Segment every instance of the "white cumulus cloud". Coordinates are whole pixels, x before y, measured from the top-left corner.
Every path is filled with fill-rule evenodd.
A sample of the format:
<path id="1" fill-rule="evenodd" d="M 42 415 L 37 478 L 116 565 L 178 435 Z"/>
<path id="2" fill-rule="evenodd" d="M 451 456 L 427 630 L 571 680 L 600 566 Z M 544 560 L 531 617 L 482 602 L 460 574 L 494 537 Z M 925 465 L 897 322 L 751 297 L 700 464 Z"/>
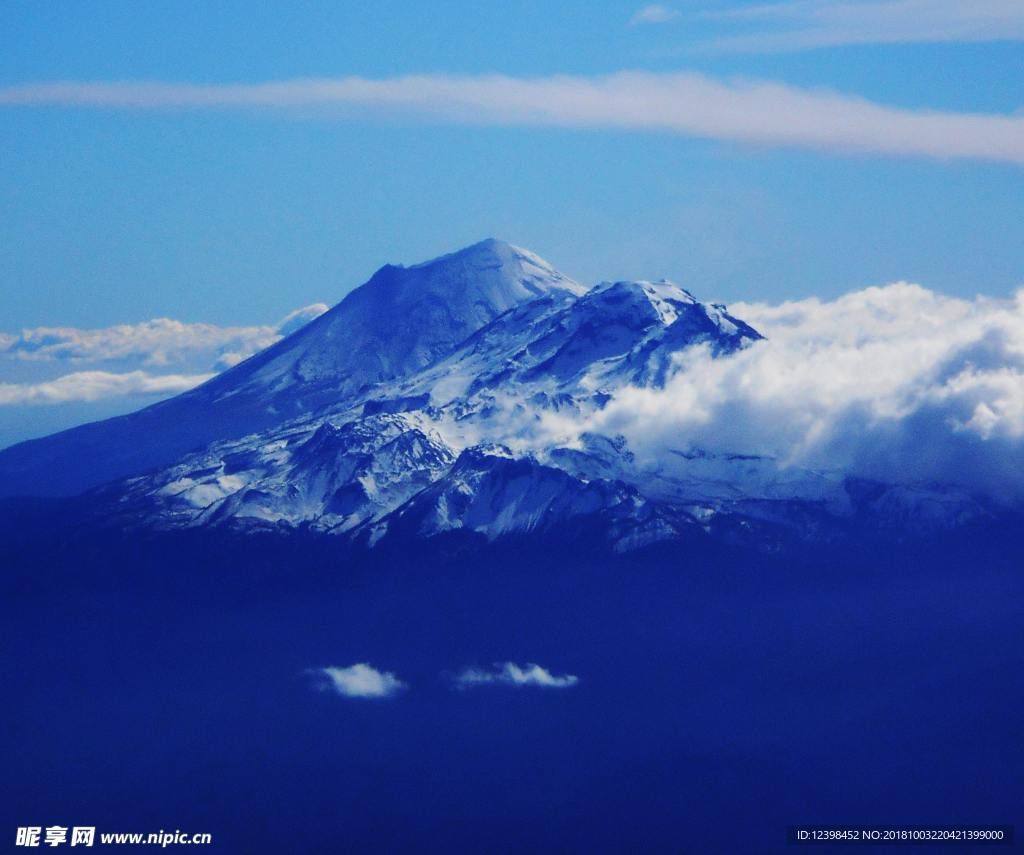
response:
<path id="1" fill-rule="evenodd" d="M 586 429 L 625 437 L 639 464 L 672 475 L 672 467 L 688 465 L 677 452 L 700 449 L 721 455 L 753 453 L 773 458 L 780 472 L 796 466 L 906 483 L 948 482 L 999 499 L 1024 499 L 1024 303 L 1024 289 L 1011 299 L 962 299 L 940 295 L 920 286 L 903 282 L 854 292 L 829 302 L 814 298 L 775 305 L 738 303 L 730 309 L 768 337 L 729 357 L 714 358 L 704 346 L 693 347 L 678 354 L 678 370 L 663 388 L 625 388 L 598 414 L 579 423 L 556 413 L 545 418 L 554 441 L 570 443 Z"/>
<path id="2" fill-rule="evenodd" d="M 578 677 L 570 674 L 555 675 L 542 666 L 532 663 L 520 666 L 512 662 L 496 663 L 491 669 L 468 669 L 455 676 L 454 680 L 456 687 L 465 688 L 486 685 L 504 685 L 517 687 L 566 688 L 575 685 L 578 681 Z"/>
<path id="3" fill-rule="evenodd" d="M 408 687 L 393 673 L 380 671 L 364 662 L 345 667 L 329 666 L 313 670 L 322 679 L 321 686 L 345 697 L 354 698 L 386 698 L 394 695 Z"/>

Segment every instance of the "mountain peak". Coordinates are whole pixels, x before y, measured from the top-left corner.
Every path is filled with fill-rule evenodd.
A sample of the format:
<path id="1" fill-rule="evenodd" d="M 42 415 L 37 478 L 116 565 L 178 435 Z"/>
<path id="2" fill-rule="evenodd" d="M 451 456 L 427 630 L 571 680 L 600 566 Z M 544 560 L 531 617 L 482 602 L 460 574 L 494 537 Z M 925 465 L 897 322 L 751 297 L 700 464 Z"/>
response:
<path id="1" fill-rule="evenodd" d="M 587 290 L 534 254 L 501 241 L 489 239 L 453 253 L 408 267 L 390 264 L 380 268 L 367 282 L 348 293 L 338 304 L 305 327 L 232 371 L 219 376 L 206 388 L 220 397 L 247 389 L 274 408 L 274 412 L 297 414 L 381 382 L 409 375 L 451 353 L 462 341 L 510 309 L 545 296 L 570 302 Z"/>
<path id="2" fill-rule="evenodd" d="M 488 237 L 477 242 L 430 260 L 413 265 L 413 267 L 423 267 L 450 260 L 484 256 L 488 255 L 503 259 L 510 259 L 516 256 L 529 256 L 535 258 L 540 258 L 529 251 L 498 238 Z M 546 266 L 551 267 L 547 262 L 543 262 Z"/>
<path id="3" fill-rule="evenodd" d="M 524 251 L 506 241 L 492 237 L 488 237 L 470 245 L 427 261 L 412 266 L 415 267 L 425 267 L 441 262 L 445 262 L 450 260 L 484 256 L 489 254 L 499 258 L 507 258 Z"/>
<path id="4" fill-rule="evenodd" d="M 470 286 L 475 290 L 484 292 L 485 299 L 497 299 L 499 303 L 505 304 L 503 311 L 526 299 L 532 299 L 553 292 L 565 292 L 578 297 L 586 292 L 586 288 L 560 273 L 548 262 L 533 252 L 496 238 L 488 238 L 451 253 L 404 268 L 382 268 L 411 272 L 416 271 L 426 276 L 435 284 L 445 286 Z"/>

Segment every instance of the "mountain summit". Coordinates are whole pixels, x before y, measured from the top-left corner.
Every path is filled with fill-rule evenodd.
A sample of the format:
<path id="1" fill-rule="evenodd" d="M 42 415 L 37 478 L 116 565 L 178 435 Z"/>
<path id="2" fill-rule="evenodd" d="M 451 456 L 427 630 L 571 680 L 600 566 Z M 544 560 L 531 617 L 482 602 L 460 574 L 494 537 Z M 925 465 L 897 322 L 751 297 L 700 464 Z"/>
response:
<path id="1" fill-rule="evenodd" d="M 513 307 L 545 296 L 568 301 L 584 293 L 587 289 L 563 275 L 538 256 L 504 242 L 489 239 L 455 253 L 409 267 L 385 265 L 364 284 L 353 290 L 335 307 L 298 332 L 209 383 L 203 390 L 214 397 L 251 393 L 280 412 L 296 413 L 346 397 L 369 385 L 401 377 L 421 369 L 449 353 L 471 334 Z"/>

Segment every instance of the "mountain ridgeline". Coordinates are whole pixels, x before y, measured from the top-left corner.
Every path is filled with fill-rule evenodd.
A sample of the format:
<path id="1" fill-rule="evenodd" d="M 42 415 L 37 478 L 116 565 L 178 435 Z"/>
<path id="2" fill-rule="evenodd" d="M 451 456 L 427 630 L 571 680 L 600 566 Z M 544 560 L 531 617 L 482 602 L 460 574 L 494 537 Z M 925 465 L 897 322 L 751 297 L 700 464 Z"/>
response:
<path id="1" fill-rule="evenodd" d="M 192 391 L 126 416 L 91 424 L 0 451 L 0 495 L 69 496 L 87 491 L 97 520 L 117 526 L 166 528 L 227 526 L 234 530 L 315 531 L 371 547 L 384 540 L 460 532 L 491 540 L 511 534 L 552 534 L 570 524 L 596 525 L 611 548 L 622 550 L 690 536 L 775 541 L 782 537 L 836 538 L 851 527 L 918 529 L 963 525 L 988 513 L 970 498 L 931 486 L 855 483 L 841 473 L 783 470 L 772 459 L 741 453 L 719 456 L 692 447 L 674 450 L 669 461 L 642 460 L 624 438 L 585 427 L 625 388 L 661 388 L 681 365 L 680 354 L 697 345 L 719 360 L 757 343 L 763 336 L 719 305 L 704 305 L 672 282 L 622 281 L 583 287 L 531 252 L 494 240 L 413 267 L 385 266 L 330 310 L 286 338 Z M 552 420 L 580 426 L 570 438 L 550 428 Z"/>

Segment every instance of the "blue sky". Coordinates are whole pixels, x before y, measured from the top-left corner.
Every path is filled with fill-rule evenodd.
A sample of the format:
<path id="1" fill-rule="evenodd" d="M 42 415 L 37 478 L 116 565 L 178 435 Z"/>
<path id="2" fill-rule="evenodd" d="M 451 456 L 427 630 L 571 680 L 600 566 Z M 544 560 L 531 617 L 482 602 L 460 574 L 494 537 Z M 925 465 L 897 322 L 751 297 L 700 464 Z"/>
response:
<path id="1" fill-rule="evenodd" d="M 38 327 L 101 328 L 162 318 L 223 326 L 272 327 L 297 307 L 336 301 L 385 262 L 417 262 L 493 234 L 530 247 L 579 280 L 668 276 L 705 298 L 768 302 L 816 296 L 827 299 L 867 286 L 907 279 L 948 295 L 1008 297 L 1024 280 L 1024 91 L 1024 5 L 1006 0 L 961 4 L 946 0 L 786 0 L 771 7 L 690 0 L 653 7 L 628 2 L 420 3 L 9 3 L 0 6 L 0 334 Z M 0 444 L 151 401 L 153 391 L 41 406 L 16 395 L 0 407 Z M 313 96 L 302 88 L 242 106 L 222 87 L 314 78 L 370 80 L 370 95 Z M 0 359 L 0 384 L 38 383 L 78 370 L 157 372 L 139 364 Z M 216 369 L 203 356 L 165 368 L 191 378 Z M 171 87 L 124 104 L 122 84 Z M 632 107 L 649 97 L 669 99 L 636 116 Z M 57 96 L 31 87 L 58 82 L 69 86 Z M 526 116 L 517 105 L 523 86 L 532 104 Z M 624 71 L 647 72 L 639 79 L 606 78 Z M 918 130 L 922 110 L 939 116 Z M 183 83 L 213 87 L 198 94 Z"/>

